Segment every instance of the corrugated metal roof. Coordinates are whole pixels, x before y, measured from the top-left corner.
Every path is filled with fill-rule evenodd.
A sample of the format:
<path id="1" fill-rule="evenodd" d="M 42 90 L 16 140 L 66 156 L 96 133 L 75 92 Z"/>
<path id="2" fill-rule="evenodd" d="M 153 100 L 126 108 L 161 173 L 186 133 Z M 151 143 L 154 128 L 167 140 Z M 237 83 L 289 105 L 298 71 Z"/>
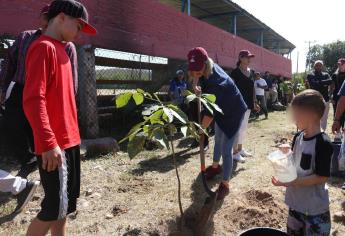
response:
<path id="1" fill-rule="evenodd" d="M 263 46 L 268 49 L 277 53 L 283 54 L 287 54 L 295 48 L 295 45 L 290 42 L 254 16 L 237 4 L 229 0 L 191 0 L 191 14 L 192 16 L 224 30 L 230 32 L 231 28 L 233 14 L 237 16 L 237 35 L 245 39 L 254 43 L 260 44 L 261 32 L 263 32 Z M 182 0 L 158 0 L 161 2 L 169 5 L 181 11 L 182 7 Z"/>

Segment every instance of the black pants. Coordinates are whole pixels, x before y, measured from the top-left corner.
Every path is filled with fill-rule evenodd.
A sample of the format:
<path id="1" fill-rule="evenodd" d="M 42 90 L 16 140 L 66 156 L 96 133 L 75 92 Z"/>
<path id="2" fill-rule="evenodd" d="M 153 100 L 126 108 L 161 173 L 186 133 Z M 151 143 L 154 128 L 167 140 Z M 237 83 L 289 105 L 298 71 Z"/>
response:
<path id="1" fill-rule="evenodd" d="M 7 146 L 11 154 L 23 165 L 24 165 L 34 157 L 34 142 L 33 133 L 28 121 L 24 113 L 23 108 L 22 102 L 23 94 L 23 86 L 16 84 L 15 85 L 10 96 L 5 103 L 5 107 L 4 118 Z"/>

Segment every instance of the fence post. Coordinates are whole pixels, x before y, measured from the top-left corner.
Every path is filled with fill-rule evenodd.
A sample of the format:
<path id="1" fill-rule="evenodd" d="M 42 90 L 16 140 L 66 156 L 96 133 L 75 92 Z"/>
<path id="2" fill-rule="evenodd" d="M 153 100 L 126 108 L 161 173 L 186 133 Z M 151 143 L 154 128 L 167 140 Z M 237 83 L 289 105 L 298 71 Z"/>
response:
<path id="1" fill-rule="evenodd" d="M 96 81 L 95 58 L 95 48 L 91 45 L 84 45 L 77 48 L 78 57 L 78 88 L 79 110 L 79 117 L 80 129 L 82 138 L 90 139 L 97 138 L 99 135 L 98 110 L 97 109 L 97 92 Z"/>

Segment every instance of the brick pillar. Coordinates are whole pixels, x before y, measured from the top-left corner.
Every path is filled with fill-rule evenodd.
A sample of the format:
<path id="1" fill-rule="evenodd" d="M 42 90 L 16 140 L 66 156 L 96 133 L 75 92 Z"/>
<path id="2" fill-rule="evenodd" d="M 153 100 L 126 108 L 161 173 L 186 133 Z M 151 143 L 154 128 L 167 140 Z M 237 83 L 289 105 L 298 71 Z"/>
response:
<path id="1" fill-rule="evenodd" d="M 99 125 L 98 121 L 97 98 L 96 78 L 95 63 L 95 52 L 94 48 L 90 45 L 84 45 L 77 48 L 78 57 L 78 88 L 79 110 L 79 122 L 81 134 L 82 138 L 90 139 L 99 137 Z"/>

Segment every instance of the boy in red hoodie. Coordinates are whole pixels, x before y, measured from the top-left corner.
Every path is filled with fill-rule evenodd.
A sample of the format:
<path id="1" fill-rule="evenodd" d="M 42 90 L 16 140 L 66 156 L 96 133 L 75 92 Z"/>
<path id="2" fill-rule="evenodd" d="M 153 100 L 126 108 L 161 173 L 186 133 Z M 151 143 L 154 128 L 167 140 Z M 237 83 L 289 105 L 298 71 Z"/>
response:
<path id="1" fill-rule="evenodd" d="M 23 101 L 24 111 L 33 130 L 36 154 L 39 155 L 38 161 L 41 180 L 44 189 L 45 195 L 41 205 L 42 209 L 29 227 L 27 234 L 35 236 L 45 235 L 50 230 L 52 235 L 66 235 L 66 216 L 75 211 L 80 190 L 80 162 L 79 151 L 80 139 L 77 118 L 76 104 L 74 94 L 71 63 L 65 51 L 65 42 L 70 42 L 75 40 L 80 32 L 96 35 L 96 30 L 88 24 L 88 14 L 86 8 L 79 2 L 72 0 L 56 0 L 51 3 L 48 13 L 49 24 L 45 33 L 36 40 L 29 48 L 26 59 L 26 83 L 24 88 Z"/>

